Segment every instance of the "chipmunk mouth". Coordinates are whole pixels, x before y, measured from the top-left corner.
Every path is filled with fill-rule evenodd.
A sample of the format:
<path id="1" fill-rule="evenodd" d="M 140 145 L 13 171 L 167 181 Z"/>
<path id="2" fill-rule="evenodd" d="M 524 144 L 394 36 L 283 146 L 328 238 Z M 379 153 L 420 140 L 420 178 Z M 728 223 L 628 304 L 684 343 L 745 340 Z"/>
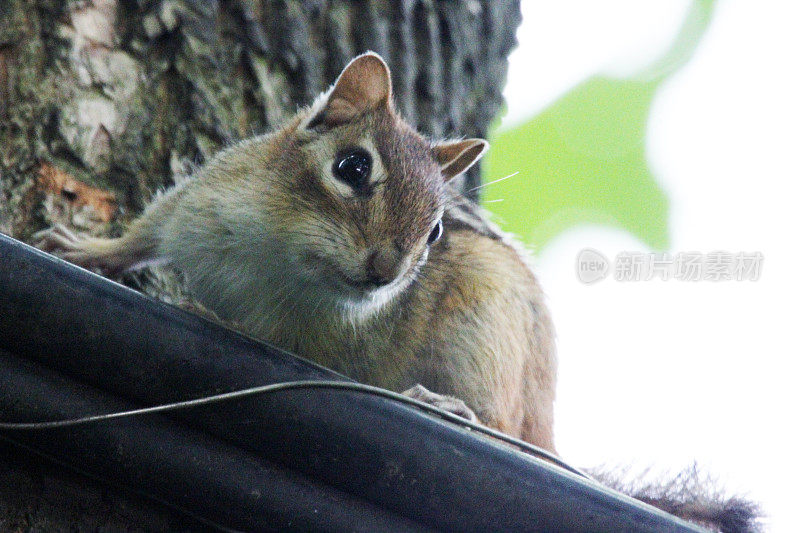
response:
<path id="1" fill-rule="evenodd" d="M 402 275 L 388 283 L 380 283 L 367 279 L 356 279 L 347 274 L 334 262 L 318 254 L 310 252 L 303 257 L 303 262 L 319 281 L 343 299 L 368 299 L 379 293 L 396 285 L 402 277 Z"/>
<path id="2" fill-rule="evenodd" d="M 341 276 L 341 281 L 350 287 L 360 291 L 367 292 L 367 293 L 389 287 L 397 281 L 396 279 L 388 283 L 380 283 L 368 280 L 355 280 L 343 274 Z"/>

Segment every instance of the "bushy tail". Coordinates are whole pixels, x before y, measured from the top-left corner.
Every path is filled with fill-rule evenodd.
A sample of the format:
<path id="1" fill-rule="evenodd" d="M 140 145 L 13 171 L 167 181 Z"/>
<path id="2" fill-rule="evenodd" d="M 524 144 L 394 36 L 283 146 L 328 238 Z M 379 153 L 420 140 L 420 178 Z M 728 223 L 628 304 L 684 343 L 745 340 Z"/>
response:
<path id="1" fill-rule="evenodd" d="M 609 487 L 676 516 L 721 533 L 758 533 L 762 531 L 763 514 L 758 504 L 741 497 L 727 495 L 718 487 L 715 479 L 708 475 L 702 474 L 694 464 L 666 480 L 652 481 L 652 477 L 646 472 L 632 479 L 628 478 L 626 471 L 615 471 L 605 468 L 589 471 L 595 479 Z"/>

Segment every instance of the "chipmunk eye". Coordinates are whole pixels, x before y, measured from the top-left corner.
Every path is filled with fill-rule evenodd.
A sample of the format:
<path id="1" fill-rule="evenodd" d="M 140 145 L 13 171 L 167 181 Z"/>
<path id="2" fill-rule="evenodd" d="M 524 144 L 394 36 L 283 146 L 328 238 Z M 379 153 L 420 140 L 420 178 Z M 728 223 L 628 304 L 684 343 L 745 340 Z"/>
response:
<path id="1" fill-rule="evenodd" d="M 338 158 L 333 165 L 333 172 L 334 176 L 354 188 L 357 189 L 364 187 L 369 177 L 371 169 L 371 157 L 369 153 L 359 148 L 348 152 Z"/>
<path id="2" fill-rule="evenodd" d="M 428 240 L 428 244 L 432 244 L 438 240 L 441 236 L 443 232 L 443 227 L 441 219 L 436 223 L 433 229 L 429 235 Z"/>

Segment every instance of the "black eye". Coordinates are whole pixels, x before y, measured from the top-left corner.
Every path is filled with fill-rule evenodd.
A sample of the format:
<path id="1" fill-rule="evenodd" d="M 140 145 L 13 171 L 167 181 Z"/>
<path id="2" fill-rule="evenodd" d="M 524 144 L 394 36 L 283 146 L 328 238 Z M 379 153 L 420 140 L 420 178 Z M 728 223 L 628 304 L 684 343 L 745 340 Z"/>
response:
<path id="1" fill-rule="evenodd" d="M 433 229 L 429 235 L 428 240 L 428 244 L 432 244 L 438 240 L 441 236 L 443 232 L 443 227 L 442 222 L 440 219 L 436 224 Z"/>
<path id="2" fill-rule="evenodd" d="M 359 148 L 348 152 L 341 156 L 334 162 L 333 169 L 333 173 L 335 177 L 346 183 L 355 189 L 363 188 L 367 183 L 371 169 L 371 157 L 369 153 Z"/>

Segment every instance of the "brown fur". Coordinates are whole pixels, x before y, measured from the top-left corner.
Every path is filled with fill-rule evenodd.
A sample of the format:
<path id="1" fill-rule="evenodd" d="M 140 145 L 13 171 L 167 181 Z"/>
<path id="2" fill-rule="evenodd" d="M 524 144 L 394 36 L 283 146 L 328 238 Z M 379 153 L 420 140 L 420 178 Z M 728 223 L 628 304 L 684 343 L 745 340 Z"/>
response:
<path id="1" fill-rule="evenodd" d="M 191 290 L 201 305 L 249 333 L 364 382 L 399 391 L 421 384 L 434 392 L 462 399 L 484 423 L 553 451 L 553 410 L 555 367 L 552 327 L 540 287 L 518 248 L 489 224 L 473 205 L 450 190 L 446 181 L 468 169 L 484 152 L 488 143 L 477 139 L 434 144 L 407 125 L 393 110 L 388 70 L 378 56 L 368 54 L 352 61 L 330 92 L 275 133 L 242 142 L 216 156 L 198 174 L 157 199 L 120 239 L 79 239 L 61 230 L 46 235 L 44 242 L 77 263 L 116 272 L 153 261 L 168 261 L 186 276 Z M 370 182 L 356 192 L 330 174 L 337 156 L 353 147 L 361 147 L 373 155 Z M 392 284 L 371 292 L 358 289 L 370 261 L 398 275 Z M 427 241 L 438 220 L 443 219 L 444 237 L 430 246 Z"/>
<path id="2" fill-rule="evenodd" d="M 467 170 L 485 151 L 488 143 L 479 139 L 434 143 L 420 135 L 399 117 L 392 106 L 389 71 L 378 55 L 366 54 L 352 61 L 330 91 L 276 132 L 244 141 L 219 154 L 194 176 L 155 200 L 120 239 L 78 238 L 62 227 L 43 233 L 42 245 L 77 263 L 115 273 L 151 262 L 168 262 L 182 272 L 199 307 L 253 335 L 361 381 L 429 400 L 470 418 L 474 415 L 490 426 L 554 452 L 553 417 L 556 371 L 553 329 L 541 289 L 520 246 L 499 231 L 485 218 L 478 207 L 452 191 L 447 181 Z M 751 531 L 752 509 L 733 501 L 734 506 L 708 506 L 700 496 L 678 501 L 661 493 L 642 491 L 636 497 L 705 523 L 720 523 L 720 531 Z M 369 181 L 356 189 L 333 176 L 334 162 L 357 146 L 373 158 Z M 376 290 L 362 288 L 371 268 L 391 273 L 394 281 Z M 444 237 L 430 245 L 427 238 L 441 219 Z"/>

